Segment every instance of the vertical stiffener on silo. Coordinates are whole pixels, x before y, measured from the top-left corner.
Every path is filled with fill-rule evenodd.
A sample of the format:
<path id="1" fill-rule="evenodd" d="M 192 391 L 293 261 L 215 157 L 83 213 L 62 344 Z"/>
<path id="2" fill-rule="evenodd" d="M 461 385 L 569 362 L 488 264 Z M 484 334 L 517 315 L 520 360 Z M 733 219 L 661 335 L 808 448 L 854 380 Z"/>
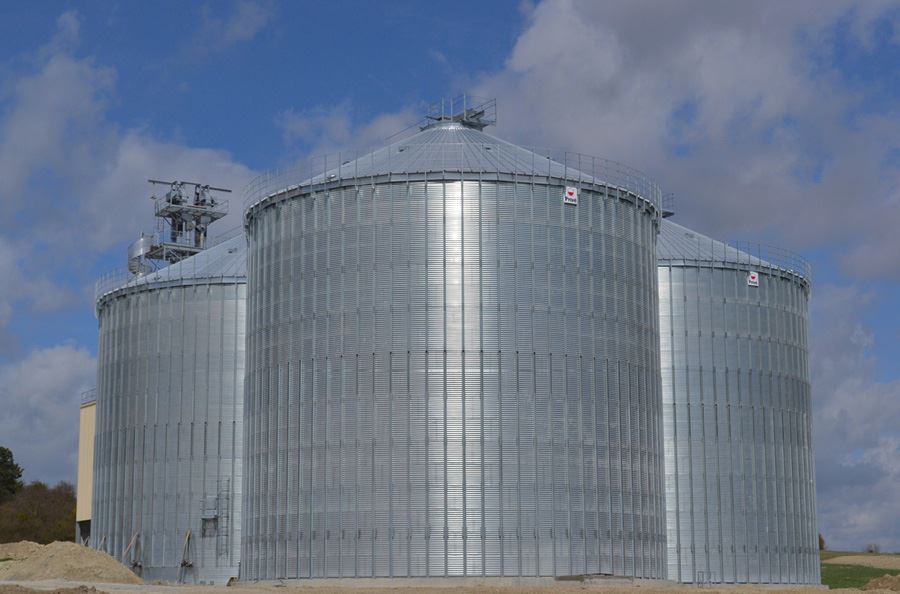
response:
<path id="1" fill-rule="evenodd" d="M 718 242 L 666 220 L 662 222 L 658 244 L 659 300 L 668 541 L 668 579 L 685 582 L 772 583 L 820 583 L 810 422 L 810 390 L 807 338 L 810 268 L 802 259 L 777 249 L 741 249 Z"/>

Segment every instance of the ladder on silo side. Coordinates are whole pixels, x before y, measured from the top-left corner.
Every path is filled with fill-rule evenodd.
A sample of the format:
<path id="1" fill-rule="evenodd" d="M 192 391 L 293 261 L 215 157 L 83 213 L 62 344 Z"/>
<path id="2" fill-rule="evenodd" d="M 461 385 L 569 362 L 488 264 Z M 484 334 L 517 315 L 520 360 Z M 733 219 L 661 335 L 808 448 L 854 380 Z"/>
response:
<path id="1" fill-rule="evenodd" d="M 218 491 L 216 499 L 217 515 L 216 552 L 218 557 L 228 556 L 230 549 L 230 479 L 221 479 L 218 483 Z"/>

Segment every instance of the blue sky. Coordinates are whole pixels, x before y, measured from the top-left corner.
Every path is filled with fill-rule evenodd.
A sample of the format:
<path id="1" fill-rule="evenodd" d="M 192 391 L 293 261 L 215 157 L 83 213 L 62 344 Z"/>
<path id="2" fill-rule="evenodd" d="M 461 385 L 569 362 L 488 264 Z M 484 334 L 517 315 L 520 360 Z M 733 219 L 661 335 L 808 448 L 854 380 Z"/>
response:
<path id="1" fill-rule="evenodd" d="M 0 378 L 0 443 L 12 446 L 29 479 L 73 480 L 77 393 L 95 384 L 96 324 L 91 308 L 93 280 L 101 273 L 124 265 L 125 245 L 151 225 L 148 177 L 197 178 L 239 189 L 257 174 L 311 153 L 372 146 L 419 119 L 428 101 L 465 91 L 498 99 L 499 123 L 492 133 L 517 142 L 570 149 L 619 160 L 645 171 L 677 198 L 676 221 L 710 235 L 771 243 L 803 253 L 815 265 L 811 351 L 820 525 L 831 546 L 857 549 L 870 541 L 900 551 L 900 301 L 900 5 L 895 2 L 824 0 L 740 3 L 676 2 L 458 2 L 444 6 L 415 2 L 276 2 L 231 0 L 213 3 L 47 3 L 0 5 Z M 220 229 L 238 224 L 241 210 L 238 192 Z"/>

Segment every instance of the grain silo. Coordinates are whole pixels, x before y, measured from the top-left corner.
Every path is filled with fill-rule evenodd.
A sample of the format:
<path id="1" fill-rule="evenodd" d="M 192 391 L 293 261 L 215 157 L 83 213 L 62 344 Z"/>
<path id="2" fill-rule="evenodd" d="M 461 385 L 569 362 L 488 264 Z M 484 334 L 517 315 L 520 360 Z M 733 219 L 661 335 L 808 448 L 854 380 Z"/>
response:
<path id="1" fill-rule="evenodd" d="M 810 267 L 798 257 L 779 250 L 729 246 L 664 220 L 658 240 L 661 354 L 668 540 L 668 578 L 683 582 L 774 583 L 820 583 L 810 422 L 810 388 L 807 345 L 808 303 L 810 288 Z"/>
<path id="2" fill-rule="evenodd" d="M 246 281 L 246 241 L 242 234 L 203 250 L 205 239 L 185 231 L 186 225 L 158 242 L 137 242 L 138 249 L 197 252 L 158 271 L 147 271 L 138 257 L 129 262 L 138 274 L 122 281 L 100 280 L 96 304 L 99 327 L 97 413 L 91 543 L 127 564 L 145 579 L 174 581 L 222 583 L 239 572 Z M 176 212 L 171 201 L 156 208 Z M 200 213 L 200 206 L 187 205 Z"/>
<path id="3" fill-rule="evenodd" d="M 436 113 L 416 134 L 370 153 L 313 160 L 295 170 L 263 177 L 248 189 L 248 348 L 242 579 L 344 576 L 557 575 L 595 573 L 648 577 L 666 577 L 655 247 L 659 217 L 658 188 L 632 169 L 570 152 L 557 156 L 516 146 L 482 132 L 491 119 L 489 103 L 454 114 Z"/>

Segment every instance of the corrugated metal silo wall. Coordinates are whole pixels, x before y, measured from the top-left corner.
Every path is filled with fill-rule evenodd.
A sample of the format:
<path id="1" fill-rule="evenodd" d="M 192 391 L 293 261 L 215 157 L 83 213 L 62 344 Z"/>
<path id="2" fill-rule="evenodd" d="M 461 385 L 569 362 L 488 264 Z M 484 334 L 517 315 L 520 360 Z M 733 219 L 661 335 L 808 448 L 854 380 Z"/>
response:
<path id="1" fill-rule="evenodd" d="M 579 206 L 562 205 L 563 187 L 542 184 L 439 180 L 375 184 L 367 181 L 255 208 L 249 214 L 249 291 L 245 501 L 242 579 L 333 576 L 556 575 L 589 573 L 665 577 L 665 548 L 659 372 L 655 215 L 628 198 L 582 191 Z"/>
<path id="2" fill-rule="evenodd" d="M 137 573 L 146 579 L 222 582 L 237 574 L 240 548 L 243 402 L 246 284 L 200 284 L 159 287 L 105 297 L 100 307 L 98 414 L 95 460 L 92 544 L 121 560 L 141 563 Z M 186 556 L 194 566 L 180 570 L 187 532 L 192 532 Z"/>
<path id="3" fill-rule="evenodd" d="M 748 286 L 748 268 L 660 260 L 659 273 L 668 540 L 668 577 L 676 581 L 820 583 L 810 422 L 810 390 L 807 347 L 808 287 L 795 276 L 759 267 L 759 287 Z"/>

